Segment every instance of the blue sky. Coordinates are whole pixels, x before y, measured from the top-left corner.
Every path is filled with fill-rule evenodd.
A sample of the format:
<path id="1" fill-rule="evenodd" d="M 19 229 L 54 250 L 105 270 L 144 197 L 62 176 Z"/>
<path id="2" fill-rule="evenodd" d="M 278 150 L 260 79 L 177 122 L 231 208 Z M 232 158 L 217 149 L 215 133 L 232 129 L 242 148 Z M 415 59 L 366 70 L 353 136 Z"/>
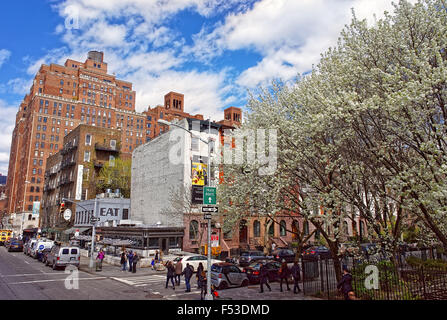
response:
<path id="1" fill-rule="evenodd" d="M 105 1 L 87 0 L 17 0 L 3 1 L 0 16 L 0 129 L 0 173 L 7 174 L 11 136 L 18 106 L 30 87 L 33 77 L 42 63 L 63 63 L 68 58 L 84 61 L 89 50 L 104 51 L 110 74 L 115 72 L 118 78 L 133 82 L 137 95 L 136 107 L 138 111 L 163 103 L 163 95 L 171 90 L 185 94 L 185 110 L 191 113 L 200 113 L 215 120 L 220 120 L 223 116 L 222 110 L 229 106 L 245 107 L 248 90 L 252 91 L 269 85 L 274 78 L 292 82 L 299 73 L 309 72 L 318 61 L 321 53 L 335 44 L 342 28 L 351 19 L 351 8 L 355 9 L 358 16 L 373 22 L 373 14 L 382 15 L 384 10 L 392 10 L 391 0 L 147 0 L 109 0 Z"/>

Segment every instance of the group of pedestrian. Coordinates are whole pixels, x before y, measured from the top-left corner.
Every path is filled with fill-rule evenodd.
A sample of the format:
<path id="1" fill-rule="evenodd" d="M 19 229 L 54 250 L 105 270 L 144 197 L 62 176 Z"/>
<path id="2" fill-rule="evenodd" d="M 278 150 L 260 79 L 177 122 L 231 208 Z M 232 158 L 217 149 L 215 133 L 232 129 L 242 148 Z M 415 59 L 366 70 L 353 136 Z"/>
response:
<path id="1" fill-rule="evenodd" d="M 166 265 L 167 271 L 167 275 L 165 288 L 168 288 L 169 283 L 173 284 L 172 285 L 172 289 L 175 290 L 175 286 L 179 287 L 181 283 L 181 276 L 184 276 L 186 288 L 185 292 L 191 292 L 191 279 L 194 273 L 193 268 L 189 263 L 186 264 L 185 269 L 180 261 L 175 264 L 172 261 L 168 261 Z M 204 270 L 203 264 L 199 263 L 197 270 L 197 288 L 202 290 L 202 294 L 206 289 L 206 273 Z"/>
<path id="2" fill-rule="evenodd" d="M 121 257 L 120 262 L 122 267 L 121 271 L 122 269 L 123 272 L 129 270 L 127 271 L 134 273 L 136 273 L 137 264 L 140 259 L 139 255 L 131 250 L 128 253 L 126 249 L 121 253 Z M 128 270 L 127 268 L 127 266 L 129 266 Z"/>
<path id="3" fill-rule="evenodd" d="M 288 278 L 292 275 L 294 283 L 294 288 L 293 286 L 294 295 L 302 291 L 299 286 L 299 282 L 301 278 L 301 270 L 299 265 L 296 260 L 290 270 L 285 260 L 283 260 L 280 268 L 278 273 L 280 280 L 280 291 L 283 292 L 283 282 L 285 282 L 288 291 L 290 291 L 289 283 L 288 282 Z M 267 266 L 260 261 L 260 293 L 264 293 L 264 284 L 268 288 L 270 292 L 272 291 L 270 286 L 268 282 L 269 278 L 269 274 Z"/>

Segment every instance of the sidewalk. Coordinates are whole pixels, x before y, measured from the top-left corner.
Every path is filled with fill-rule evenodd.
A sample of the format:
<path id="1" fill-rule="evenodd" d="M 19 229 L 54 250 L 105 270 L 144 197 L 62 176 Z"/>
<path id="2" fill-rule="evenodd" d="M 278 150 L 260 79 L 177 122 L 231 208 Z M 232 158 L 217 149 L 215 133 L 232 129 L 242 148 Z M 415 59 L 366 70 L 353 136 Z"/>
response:
<path id="1" fill-rule="evenodd" d="M 158 274 L 164 274 L 167 272 L 151 270 L 153 268 L 141 268 L 137 267 L 136 273 L 132 273 L 128 271 L 121 271 L 121 266 L 111 265 L 103 262 L 102 267 L 102 271 L 96 271 L 96 261 L 94 261 L 94 265 L 93 269 L 89 269 L 90 258 L 82 256 L 81 257 L 79 270 L 86 272 L 90 274 L 100 275 L 106 277 L 119 277 L 140 276 Z"/>

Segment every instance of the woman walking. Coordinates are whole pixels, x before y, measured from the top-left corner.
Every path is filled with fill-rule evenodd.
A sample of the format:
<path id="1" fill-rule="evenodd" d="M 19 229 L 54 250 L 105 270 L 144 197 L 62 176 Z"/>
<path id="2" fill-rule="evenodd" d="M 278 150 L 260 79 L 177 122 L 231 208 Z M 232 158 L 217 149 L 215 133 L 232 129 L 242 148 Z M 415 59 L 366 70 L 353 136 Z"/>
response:
<path id="1" fill-rule="evenodd" d="M 175 289 L 174 279 L 175 273 L 175 269 L 171 261 L 169 261 L 167 265 L 167 277 L 166 284 L 165 288 L 168 288 L 168 284 L 170 280 L 171 281 L 173 288 L 174 291 Z"/>
<path id="2" fill-rule="evenodd" d="M 204 268 L 202 263 L 200 262 L 198 267 L 197 270 L 197 276 L 196 274 L 197 280 L 197 287 L 199 290 L 202 286 L 203 280 L 203 274 Z"/>
<path id="3" fill-rule="evenodd" d="M 280 281 L 280 291 L 283 292 L 282 286 L 283 280 L 284 280 L 287 286 L 287 290 L 290 291 L 290 289 L 287 278 L 289 277 L 290 273 L 289 269 L 285 260 L 283 258 L 281 267 L 279 271 Z"/>

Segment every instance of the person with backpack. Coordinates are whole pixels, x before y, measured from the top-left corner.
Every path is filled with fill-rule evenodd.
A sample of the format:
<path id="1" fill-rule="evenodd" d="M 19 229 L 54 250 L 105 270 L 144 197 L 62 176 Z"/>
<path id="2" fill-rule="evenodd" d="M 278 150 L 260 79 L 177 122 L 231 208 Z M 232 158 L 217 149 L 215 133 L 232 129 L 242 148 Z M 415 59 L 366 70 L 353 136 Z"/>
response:
<path id="1" fill-rule="evenodd" d="M 137 264 L 140 258 L 139 257 L 137 253 L 135 251 L 132 261 L 132 273 L 136 273 Z"/>
<path id="2" fill-rule="evenodd" d="M 288 282 L 288 278 L 290 274 L 290 271 L 285 260 L 283 258 L 281 267 L 279 271 L 280 283 L 280 291 L 283 292 L 282 286 L 283 280 L 284 280 L 287 286 L 287 290 L 290 291 L 290 288 Z"/>
<path id="3" fill-rule="evenodd" d="M 169 281 L 171 281 L 173 288 L 174 291 L 175 289 L 174 279 L 175 273 L 175 269 L 171 261 L 170 260 L 167 264 L 167 277 L 165 289 L 166 288 L 167 290 Z"/>
<path id="4" fill-rule="evenodd" d="M 190 281 L 191 278 L 193 274 L 193 271 L 189 263 L 187 263 L 185 268 L 182 273 L 183 276 L 184 274 L 185 280 L 186 288 L 185 292 L 191 292 Z"/>
<path id="5" fill-rule="evenodd" d="M 301 270 L 299 265 L 297 261 L 295 261 L 291 269 L 292 277 L 293 275 L 294 285 L 294 289 L 293 287 L 294 294 L 298 294 L 296 293 L 301 292 L 301 290 L 299 286 L 299 282 L 301 279 Z"/>
<path id="6" fill-rule="evenodd" d="M 96 258 L 96 271 L 102 271 L 102 263 L 105 256 L 105 252 L 104 254 L 103 249 L 100 249 Z"/>

